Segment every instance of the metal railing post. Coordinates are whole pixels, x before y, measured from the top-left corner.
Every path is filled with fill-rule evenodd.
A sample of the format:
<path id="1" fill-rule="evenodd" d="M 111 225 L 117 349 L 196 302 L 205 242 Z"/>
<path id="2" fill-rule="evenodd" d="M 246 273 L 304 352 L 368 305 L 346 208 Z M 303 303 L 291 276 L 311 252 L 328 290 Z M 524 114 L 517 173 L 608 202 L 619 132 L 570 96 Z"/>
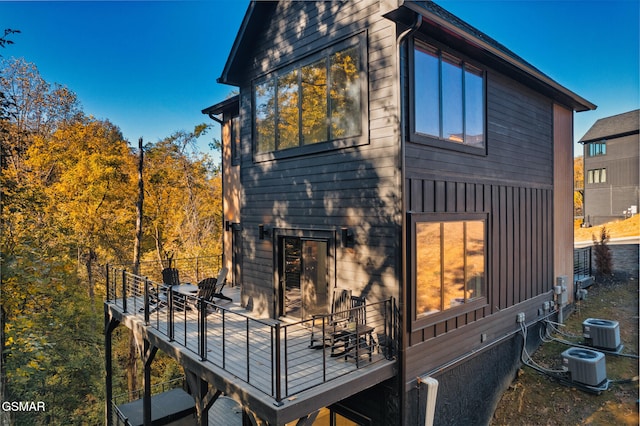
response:
<path id="1" fill-rule="evenodd" d="M 390 335 L 388 328 L 390 329 L 388 322 L 389 321 L 388 314 L 391 310 L 391 305 L 390 301 L 385 301 L 384 306 L 384 314 L 383 318 L 384 328 L 384 335 L 387 342 L 386 343 L 384 349 L 384 354 L 385 358 L 389 359 L 389 341 L 391 340 Z"/>
<path id="2" fill-rule="evenodd" d="M 326 339 L 325 341 L 326 335 L 325 336 L 326 330 L 325 326 L 327 317 L 326 316 L 322 316 L 322 326 L 321 339 L 320 343 L 322 347 L 323 356 L 322 357 L 322 367 L 323 379 L 323 383 L 326 382 L 326 344 L 325 346 Z"/>
<path id="3" fill-rule="evenodd" d="M 284 369 L 285 385 L 284 383 L 285 389 L 285 397 L 289 395 L 288 390 L 289 392 L 288 384 L 289 380 L 288 373 L 289 370 L 288 365 L 288 336 L 287 334 L 288 328 L 286 325 L 284 328 L 284 350 L 283 348 L 284 356 Z"/>
<path id="4" fill-rule="evenodd" d="M 206 336 L 207 332 L 206 327 L 206 314 L 207 308 L 205 300 L 201 297 L 198 301 L 199 313 L 199 327 L 198 327 L 200 342 L 200 356 L 202 361 L 205 361 L 207 352 L 206 343 Z"/>
<path id="5" fill-rule="evenodd" d="M 250 340 L 249 342 L 250 337 L 249 328 L 250 330 L 249 322 L 249 318 L 246 318 L 245 322 L 246 326 L 246 355 L 247 383 L 250 383 Z"/>
<path id="6" fill-rule="evenodd" d="M 225 322 L 226 320 L 225 316 L 226 310 L 222 309 L 222 368 L 226 370 L 226 326 Z"/>
<path id="7" fill-rule="evenodd" d="M 145 277 L 144 282 L 144 317 L 145 325 L 149 325 L 150 321 L 149 306 L 149 281 L 147 277 Z"/>
<path id="8" fill-rule="evenodd" d="M 126 272 L 123 268 L 122 273 L 122 287 L 123 307 L 123 313 L 127 313 L 127 306 L 126 287 Z"/>
<path id="9" fill-rule="evenodd" d="M 275 326 L 275 388 L 276 386 L 275 394 L 276 404 L 281 405 L 282 398 L 281 385 L 281 348 L 280 344 L 281 338 L 281 326 L 278 322 Z"/>
<path id="10" fill-rule="evenodd" d="M 105 269 L 106 284 L 107 292 L 107 301 L 111 301 L 113 297 L 113 292 L 111 288 L 111 285 L 109 271 L 109 264 L 106 264 Z"/>
<path id="11" fill-rule="evenodd" d="M 167 333 L 170 341 L 174 341 L 174 308 L 172 291 L 170 286 L 166 286 L 166 292 L 168 300 L 168 314 L 167 312 L 168 317 L 167 326 L 168 328 Z"/>

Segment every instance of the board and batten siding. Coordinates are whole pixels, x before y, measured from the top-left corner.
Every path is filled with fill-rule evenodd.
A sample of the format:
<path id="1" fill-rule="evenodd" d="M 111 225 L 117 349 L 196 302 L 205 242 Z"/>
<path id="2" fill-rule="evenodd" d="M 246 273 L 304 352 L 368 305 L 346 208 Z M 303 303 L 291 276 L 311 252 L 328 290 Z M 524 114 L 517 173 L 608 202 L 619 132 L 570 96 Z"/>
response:
<path id="1" fill-rule="evenodd" d="M 252 305 L 254 310 L 270 317 L 275 315 L 277 279 L 276 238 L 258 239 L 258 226 L 263 223 L 276 231 L 278 235 L 302 235 L 306 233 L 320 232 L 334 237 L 330 240 L 331 270 L 330 285 L 352 289 L 355 295 L 362 294 L 372 302 L 393 296 L 398 297 L 399 282 L 395 272 L 399 267 L 400 225 L 401 212 L 398 175 L 398 120 L 395 114 L 395 25 L 380 16 L 378 1 L 361 0 L 350 2 L 279 2 L 271 16 L 265 16 L 264 33 L 255 42 L 252 58 L 240 88 L 240 103 L 242 151 L 241 159 L 243 252 L 243 299 Z M 327 47 L 351 37 L 364 37 L 366 54 L 363 59 L 368 91 L 363 109 L 369 116 L 364 131 L 369 138 L 361 145 L 318 153 L 274 160 L 256 161 L 253 154 L 252 99 L 252 83 L 255 79 L 292 64 Z M 342 248 L 339 234 L 342 227 L 347 227 L 354 235 L 355 245 Z"/>
<path id="2" fill-rule="evenodd" d="M 404 206 L 409 213 L 487 213 L 486 265 L 487 304 L 469 312 L 455 314 L 425 326 L 408 323 L 406 338 L 407 353 L 405 377 L 408 384 L 416 377 L 462 355 L 479 349 L 515 329 L 515 309 L 530 312 L 543 299 L 548 299 L 554 282 L 553 223 L 554 218 L 553 163 L 554 148 L 553 143 L 554 118 L 552 101 L 509 79 L 488 69 L 486 85 L 487 110 L 486 125 L 486 155 L 467 154 L 416 143 L 407 143 L 405 184 L 408 192 Z M 410 306 L 411 291 L 407 291 Z M 446 341 L 446 350 L 441 345 Z"/>

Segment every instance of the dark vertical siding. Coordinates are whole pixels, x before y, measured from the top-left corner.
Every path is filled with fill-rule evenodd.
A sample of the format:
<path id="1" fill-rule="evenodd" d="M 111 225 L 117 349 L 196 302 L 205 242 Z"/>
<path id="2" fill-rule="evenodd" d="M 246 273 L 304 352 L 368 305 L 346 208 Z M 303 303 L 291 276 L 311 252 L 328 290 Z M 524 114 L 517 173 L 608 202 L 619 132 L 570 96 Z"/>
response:
<path id="1" fill-rule="evenodd" d="M 397 116 L 395 112 L 395 27 L 392 22 L 379 16 L 379 3 L 375 0 L 358 0 L 346 2 L 280 2 L 271 16 L 264 16 L 264 33 L 256 40 L 252 52 L 244 52 L 251 57 L 239 91 L 242 122 L 241 193 L 244 261 L 243 270 L 243 292 L 246 302 L 253 298 L 254 311 L 261 311 L 266 316 L 273 316 L 275 276 L 274 240 L 258 240 L 258 224 L 265 224 L 289 235 L 320 230 L 335 236 L 329 243 L 334 251 L 330 281 L 332 285 L 349 288 L 373 301 L 399 295 L 398 277 L 401 207 L 399 200 Z M 253 80 L 303 59 L 350 37 L 362 37 L 366 54 L 362 59 L 369 89 L 362 107 L 368 114 L 363 143 L 359 146 L 313 154 L 267 161 L 253 161 L 252 84 Z M 348 227 L 356 239 L 353 247 L 343 248 L 339 240 L 341 227 Z"/>
<path id="2" fill-rule="evenodd" d="M 482 212 L 487 214 L 487 305 L 422 327 L 409 333 L 407 356 L 407 377 L 445 359 L 450 359 L 480 345 L 480 339 L 468 340 L 469 336 L 478 334 L 475 323 L 489 336 L 501 336 L 515 327 L 515 321 L 496 320 L 512 308 L 528 310 L 534 301 L 547 296 L 553 284 L 553 138 L 553 114 L 550 100 L 508 79 L 489 70 L 487 74 L 487 155 L 475 155 L 440 149 L 423 144 L 407 143 L 406 154 L 407 158 L 406 185 L 411 193 L 405 207 L 412 213 L 438 212 L 467 213 Z M 430 346 L 426 353 L 423 343 L 447 334 L 446 353 Z"/>
<path id="3" fill-rule="evenodd" d="M 590 157 L 586 156 L 584 162 L 585 178 L 588 170 L 606 168 L 607 172 L 607 183 L 589 183 L 585 180 L 584 211 L 586 220 L 593 225 L 604 223 L 622 217 L 622 212 L 632 205 L 638 205 L 640 201 L 640 178 L 640 163 L 639 159 L 640 141 L 638 134 L 627 135 L 627 136 L 607 139 L 606 155 Z M 588 152 L 587 147 L 584 154 Z"/>

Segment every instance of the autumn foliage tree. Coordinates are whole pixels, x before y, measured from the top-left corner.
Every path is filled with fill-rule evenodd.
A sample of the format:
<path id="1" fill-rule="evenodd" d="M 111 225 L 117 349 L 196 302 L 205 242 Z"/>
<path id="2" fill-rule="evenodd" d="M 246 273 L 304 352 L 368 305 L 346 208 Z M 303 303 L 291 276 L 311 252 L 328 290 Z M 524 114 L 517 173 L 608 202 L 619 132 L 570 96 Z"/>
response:
<path id="1" fill-rule="evenodd" d="M 135 228 L 137 189 L 137 156 L 116 125 L 84 115 L 74 93 L 66 87 L 45 82 L 35 66 L 20 59 L 0 61 L 0 89 L 7 101 L 0 123 L 0 141 L 2 145 L 0 232 L 0 259 L 2 263 L 1 302 L 6 314 L 4 352 L 6 375 L 6 398 L 24 401 L 45 401 L 47 412 L 23 417 L 16 412 L 14 424 L 101 424 L 104 408 L 102 312 L 101 305 L 105 292 L 102 271 L 106 263 L 131 263 Z M 178 132 L 162 141 L 145 145 L 145 206 L 143 222 L 142 256 L 157 259 L 165 249 L 183 256 L 219 255 L 220 251 L 221 211 L 220 178 L 208 157 L 191 149 L 194 141 L 206 131 L 206 126 L 200 126 L 192 132 Z M 120 349 L 124 354 L 127 349 L 124 337 Z"/>

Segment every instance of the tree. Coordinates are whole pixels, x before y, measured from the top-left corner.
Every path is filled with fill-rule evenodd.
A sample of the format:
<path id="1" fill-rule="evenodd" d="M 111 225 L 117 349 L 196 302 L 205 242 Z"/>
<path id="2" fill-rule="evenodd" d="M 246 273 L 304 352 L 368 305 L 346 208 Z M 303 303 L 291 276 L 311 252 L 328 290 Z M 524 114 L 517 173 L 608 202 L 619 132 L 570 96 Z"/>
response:
<path id="1" fill-rule="evenodd" d="M 13 34 L 20 33 L 20 31 L 18 30 L 8 29 L 4 29 L 4 34 L 0 38 L 0 48 L 4 48 L 7 44 L 8 45 L 15 43 L 7 37 Z"/>
<path id="2" fill-rule="evenodd" d="M 40 77 L 35 67 L 21 60 L 3 61 L 1 89 L 9 102 L 4 119 L 0 121 L 4 161 L 0 170 L 2 196 L 0 254 L 2 258 L 2 291 L 0 298 L 6 319 L 3 329 L 6 334 L 6 399 L 27 401 L 48 401 L 47 412 L 38 417 L 15 415 L 15 424 L 76 423 L 98 424 L 102 415 L 103 385 L 100 353 L 102 344 L 100 315 L 96 315 L 96 295 L 92 270 L 95 258 L 112 259 L 120 255 L 126 243 L 130 248 L 132 224 L 127 215 L 133 206 L 125 201 L 131 197 L 130 178 L 132 167 L 132 156 L 118 129 L 110 123 L 86 118 L 78 108 L 75 93 L 58 85 L 51 86 Z"/>
<path id="3" fill-rule="evenodd" d="M 2 300 L 1 292 L 2 286 L 2 277 L 0 274 L 0 400 L 5 402 L 5 383 L 6 379 L 4 357 L 5 336 L 4 329 L 6 314 L 4 307 L 1 302 Z M 3 123 L 8 119 L 6 111 L 10 106 L 2 90 L 0 90 L 0 142 L 4 139 L 3 134 Z M 5 29 L 4 34 L 0 39 L 0 47 L 3 48 L 10 44 L 14 42 L 8 38 L 11 34 L 19 33 L 19 30 Z M 4 144 L 0 143 L 0 170 L 4 167 L 5 161 Z M 4 412 L 0 412 L 0 424 L 9 423 L 8 414 Z M 2 190 L 0 187 L 0 218 L 4 198 L 2 194 Z M 0 74 L 0 81 L 2 78 L 2 74 Z"/>
<path id="4" fill-rule="evenodd" d="M 2 264 L 2 290 L 0 294 L 6 338 L 6 398 L 24 401 L 48 401 L 47 412 L 40 417 L 15 415 L 15 424 L 99 424 L 102 416 L 103 398 L 101 316 L 97 307 L 105 293 L 99 266 L 108 263 L 129 264 L 136 231 L 137 157 L 117 127 L 108 121 L 84 116 L 78 105 L 76 95 L 67 88 L 44 81 L 33 64 L 18 59 L 0 62 L 0 91 L 6 94 L 7 103 L 0 125 L 3 160 L 0 167 L 0 187 L 2 194 L 0 253 Z M 157 256 L 166 249 L 188 256 L 219 255 L 221 245 L 221 178 L 208 156 L 189 151 L 190 145 L 209 128 L 201 124 L 192 133 L 178 132 L 159 143 L 144 146 L 146 162 L 142 180 L 144 191 L 144 226 L 138 249 L 141 257 Z M 120 362 L 125 366 L 128 340 L 123 336 Z M 166 376 L 161 372 L 154 375 L 160 378 L 176 375 L 175 364 Z"/>
<path id="5" fill-rule="evenodd" d="M 594 245 L 594 259 L 597 271 L 602 276 L 606 276 L 611 275 L 613 267 L 612 256 L 608 243 L 610 238 L 608 231 L 605 226 L 601 226 L 599 237 L 598 239 L 594 234 L 592 238 Z"/>
<path id="6" fill-rule="evenodd" d="M 30 170 L 31 180 L 39 183 L 46 198 L 47 213 L 67 235 L 65 239 L 69 251 L 77 254 L 79 263 L 85 265 L 88 279 L 88 293 L 91 300 L 96 301 L 92 271 L 94 262 L 98 259 L 123 259 L 132 243 L 132 221 L 135 209 L 132 202 L 126 204 L 121 201 L 135 199 L 134 175 L 135 171 L 134 157 L 118 128 L 109 122 L 92 119 L 85 119 L 61 127 L 50 137 L 37 136 L 28 151 L 26 165 Z"/>
<path id="7" fill-rule="evenodd" d="M 199 127 L 192 133 L 178 132 L 154 145 L 149 145 L 146 150 L 145 179 L 145 221 L 148 225 L 146 235 L 152 240 L 156 259 L 161 260 L 166 252 L 180 253 L 180 257 L 188 257 L 218 255 L 221 251 L 221 179 L 207 156 L 195 154 L 188 155 L 187 148 L 203 131 L 204 127 Z"/>

